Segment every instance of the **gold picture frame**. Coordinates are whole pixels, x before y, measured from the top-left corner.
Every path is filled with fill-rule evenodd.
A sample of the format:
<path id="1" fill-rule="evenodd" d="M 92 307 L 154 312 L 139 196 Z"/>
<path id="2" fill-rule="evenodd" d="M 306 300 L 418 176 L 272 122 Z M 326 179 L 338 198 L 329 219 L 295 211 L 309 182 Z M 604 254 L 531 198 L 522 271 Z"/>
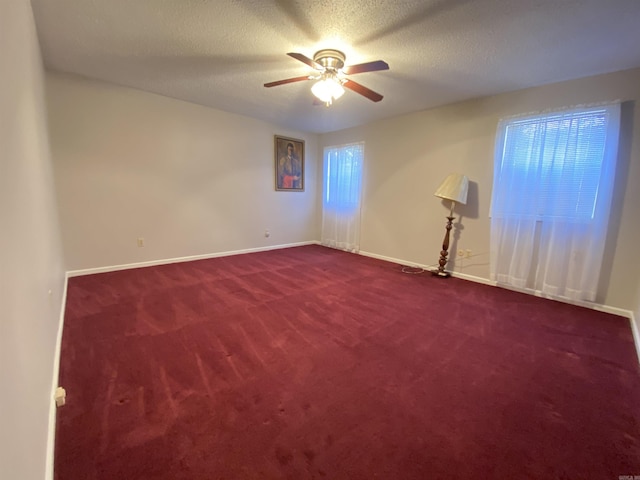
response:
<path id="1" fill-rule="evenodd" d="M 275 135 L 274 142 L 275 191 L 296 191 L 300 192 L 304 191 L 304 175 L 305 163 L 304 140 Z"/>

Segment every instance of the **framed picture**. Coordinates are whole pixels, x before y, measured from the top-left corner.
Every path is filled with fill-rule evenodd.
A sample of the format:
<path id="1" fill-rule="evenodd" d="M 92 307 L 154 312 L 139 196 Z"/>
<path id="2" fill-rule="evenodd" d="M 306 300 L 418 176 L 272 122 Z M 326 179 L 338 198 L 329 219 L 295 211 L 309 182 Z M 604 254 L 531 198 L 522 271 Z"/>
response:
<path id="1" fill-rule="evenodd" d="M 304 191 L 304 141 L 275 135 L 274 140 L 274 145 L 275 183 L 276 191 Z"/>

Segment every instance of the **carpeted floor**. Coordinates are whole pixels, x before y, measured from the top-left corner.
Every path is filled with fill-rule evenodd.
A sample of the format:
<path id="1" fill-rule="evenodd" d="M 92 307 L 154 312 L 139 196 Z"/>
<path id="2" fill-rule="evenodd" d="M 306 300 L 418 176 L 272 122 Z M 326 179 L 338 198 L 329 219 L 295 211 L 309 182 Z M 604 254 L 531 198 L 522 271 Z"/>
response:
<path id="1" fill-rule="evenodd" d="M 640 371 L 628 319 L 457 279 L 403 274 L 398 265 L 315 246 L 295 248 L 72 278 L 69 282 L 61 363 L 61 384 L 68 390 L 67 405 L 58 410 L 55 467 L 56 480 L 373 479 L 618 479 L 620 475 L 640 475 Z"/>

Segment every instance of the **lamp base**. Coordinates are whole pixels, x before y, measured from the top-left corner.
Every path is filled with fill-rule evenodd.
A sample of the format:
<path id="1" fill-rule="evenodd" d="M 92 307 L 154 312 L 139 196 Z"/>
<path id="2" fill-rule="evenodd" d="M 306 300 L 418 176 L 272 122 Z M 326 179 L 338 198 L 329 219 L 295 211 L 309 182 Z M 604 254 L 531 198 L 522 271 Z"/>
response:
<path id="1" fill-rule="evenodd" d="M 433 276 L 436 276 L 442 278 L 447 278 L 451 276 L 452 275 L 448 272 L 436 269 L 430 271 Z"/>
<path id="2" fill-rule="evenodd" d="M 445 235 L 443 240 L 442 249 L 440 253 L 439 266 L 437 270 L 432 270 L 432 274 L 442 278 L 447 278 L 451 275 L 447 271 L 446 273 L 445 268 L 447 261 L 448 250 L 450 238 L 450 232 L 452 228 L 452 223 L 454 219 L 451 215 L 445 218 L 447 218 L 446 230 Z"/>

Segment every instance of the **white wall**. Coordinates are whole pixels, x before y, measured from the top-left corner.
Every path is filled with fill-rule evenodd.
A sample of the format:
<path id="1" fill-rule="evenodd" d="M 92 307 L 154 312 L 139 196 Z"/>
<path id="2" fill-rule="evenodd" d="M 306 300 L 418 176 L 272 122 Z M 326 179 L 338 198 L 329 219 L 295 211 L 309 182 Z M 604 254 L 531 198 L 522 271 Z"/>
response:
<path id="1" fill-rule="evenodd" d="M 69 270 L 75 270 L 312 241 L 317 239 L 317 135 L 291 131 L 260 121 L 140 91 L 69 75 L 47 73 L 47 97 L 51 140 L 62 225 L 64 249 Z M 276 192 L 274 185 L 274 134 L 306 140 L 306 175 L 304 192 Z M 145 239 L 145 248 L 137 247 L 138 236 Z M 266 228 L 272 233 L 268 239 L 264 235 Z"/>
<path id="2" fill-rule="evenodd" d="M 0 475 L 3 479 L 40 480 L 48 476 L 47 445 L 52 397 L 52 378 L 64 284 L 64 274 L 45 120 L 42 64 L 29 0 L 0 1 L 0 129 L 0 390 Z"/>
<path id="3" fill-rule="evenodd" d="M 460 103 L 374 123 L 367 126 L 321 135 L 319 147 L 365 140 L 365 174 L 361 245 L 362 251 L 425 265 L 437 264 L 449 208 L 432 194 L 448 173 L 457 171 L 468 175 L 472 183 L 467 205 L 456 211 L 460 221 L 450 251 L 455 258 L 457 249 L 470 249 L 474 253 L 471 259 L 454 258 L 448 269 L 485 279 L 489 278 L 489 209 L 492 184 L 494 139 L 497 122 L 503 116 L 572 105 L 621 99 L 628 102 L 623 105 L 623 129 L 620 150 L 621 154 L 617 179 L 618 193 L 613 207 L 605 266 L 603 272 L 598 303 L 629 310 L 636 309 L 640 300 L 635 298 L 640 281 L 640 270 L 637 266 L 637 247 L 640 243 L 640 223 L 637 218 L 640 200 L 640 113 L 633 103 L 640 100 L 640 69 L 627 71 L 559 83 Z"/>

